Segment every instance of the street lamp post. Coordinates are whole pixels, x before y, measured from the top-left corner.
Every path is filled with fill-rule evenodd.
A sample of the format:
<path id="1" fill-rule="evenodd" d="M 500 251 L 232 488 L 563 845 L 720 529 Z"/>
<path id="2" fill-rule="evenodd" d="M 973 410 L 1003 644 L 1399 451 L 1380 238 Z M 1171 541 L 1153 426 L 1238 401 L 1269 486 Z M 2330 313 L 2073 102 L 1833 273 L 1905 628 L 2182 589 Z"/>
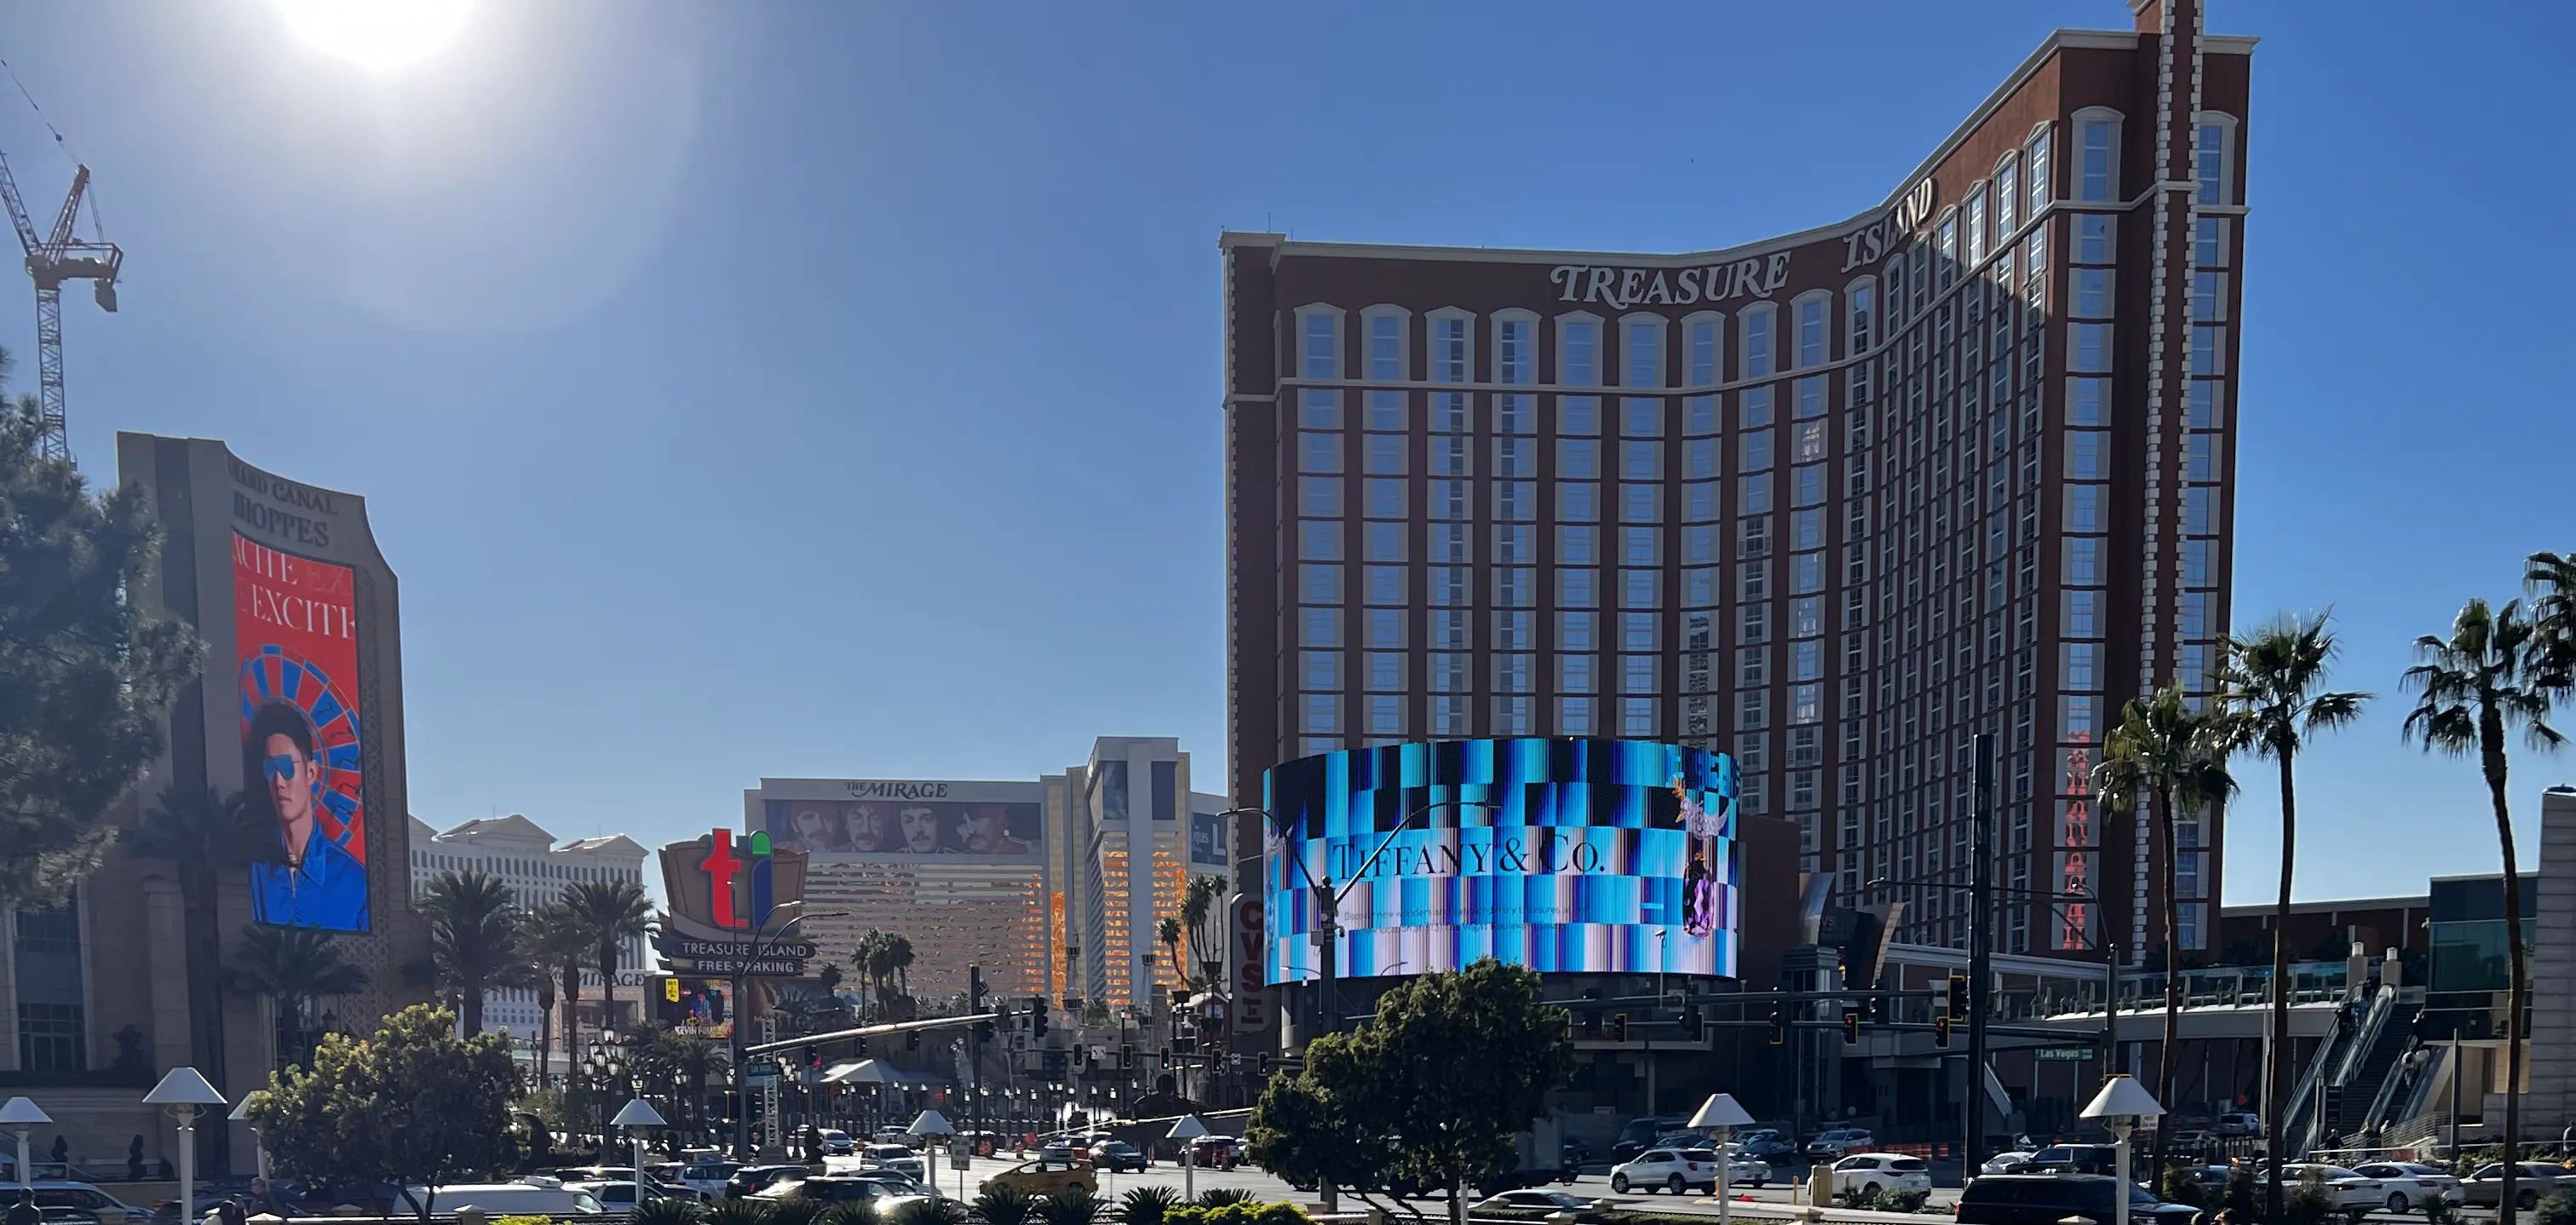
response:
<path id="1" fill-rule="evenodd" d="M 746 1028 L 750 1013 L 745 988 L 752 967 L 807 918 L 846 918 L 848 912 L 828 912 L 809 916 L 802 911 L 802 902 L 787 902 L 774 908 L 772 914 L 795 907 L 795 912 L 763 937 L 763 928 L 754 928 L 749 954 L 738 962 L 729 982 L 733 992 L 733 1019 L 729 1028 L 730 1064 L 729 1075 L 734 1085 L 735 1113 L 733 1144 L 735 1159 L 750 1162 L 748 1117 L 750 1110 L 745 1056 Z"/>
<path id="2" fill-rule="evenodd" d="M 2159 1117 L 2165 1112 L 2159 1102 L 2132 1078 L 2124 1074 L 2109 1076 L 2096 1098 L 2081 1112 L 2083 1118 L 2104 1120 L 2115 1138 L 2117 1186 L 2113 1190 L 2114 1214 L 2113 1225 L 2130 1225 L 2131 1177 L 2131 1132 L 2140 1119 Z"/>
<path id="3" fill-rule="evenodd" d="M 644 1185 L 646 1163 L 644 1161 L 645 1128 L 664 1126 L 666 1121 L 653 1106 L 641 1097 L 634 1097 L 611 1120 L 611 1126 L 629 1128 L 632 1144 L 632 1161 L 639 1190 L 638 1205 L 642 1203 L 640 1188 Z"/>
<path id="4" fill-rule="evenodd" d="M 1710 1129 L 1717 1153 L 1718 1174 L 1716 1184 L 1720 1225 L 1731 1225 L 1729 1200 L 1732 1156 L 1727 1150 L 1733 1128 L 1750 1125 L 1755 1121 L 1728 1093 L 1715 1093 L 1708 1098 L 1690 1120 L 1690 1127 Z"/>
<path id="5" fill-rule="evenodd" d="M 15 1177 L 23 1185 L 32 1185 L 35 1180 L 31 1163 L 31 1135 L 34 1127 L 53 1123 L 50 1116 L 27 1097 L 11 1097 L 4 1105 L 0 1105 L 0 1125 L 12 1128 L 17 1138 Z"/>
<path id="6" fill-rule="evenodd" d="M 228 1105 L 223 1095 L 215 1090 L 195 1068 L 183 1066 L 169 1071 L 144 1098 L 143 1103 L 168 1108 L 175 1121 L 179 1135 L 180 1223 L 186 1225 L 194 1221 L 193 1200 L 195 1165 L 194 1142 L 195 1122 L 203 1107 Z"/>
<path id="7" fill-rule="evenodd" d="M 1359 881 L 1366 879 L 1387 847 L 1418 818 L 1443 807 L 1498 807 L 1489 801 L 1467 799 L 1434 800 L 1405 814 L 1337 890 L 1329 874 L 1319 882 L 1307 867 L 1301 850 L 1288 853 L 1318 901 L 1317 929 L 1313 937 L 1319 953 L 1318 1003 L 1323 1012 L 1322 1033 L 1338 1033 L 1342 1019 L 1337 1005 L 1338 913 L 1342 902 Z M 1241 813 L 1257 813 L 1283 839 L 1288 831 L 1278 828 L 1274 814 L 1256 807 L 1238 807 L 1220 815 L 1229 817 Z"/>

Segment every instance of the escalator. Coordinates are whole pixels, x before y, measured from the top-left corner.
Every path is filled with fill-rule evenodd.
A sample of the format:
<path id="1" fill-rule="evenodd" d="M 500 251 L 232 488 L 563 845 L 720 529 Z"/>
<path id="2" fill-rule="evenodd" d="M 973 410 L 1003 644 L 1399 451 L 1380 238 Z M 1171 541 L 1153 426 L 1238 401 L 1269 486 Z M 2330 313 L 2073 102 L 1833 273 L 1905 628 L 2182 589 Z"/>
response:
<path id="1" fill-rule="evenodd" d="M 2398 988 L 2383 984 L 2374 991 L 2357 1019 L 2348 1011 L 2337 1011 L 2334 1029 L 2325 1037 L 2293 1091 L 2283 1133 L 2288 1153 L 2305 1154 L 2322 1147 L 2331 1136 L 2356 1130 L 2377 1102 L 2373 1094 L 2406 1047 L 2409 1026 L 2389 1023 L 2398 1008 Z"/>

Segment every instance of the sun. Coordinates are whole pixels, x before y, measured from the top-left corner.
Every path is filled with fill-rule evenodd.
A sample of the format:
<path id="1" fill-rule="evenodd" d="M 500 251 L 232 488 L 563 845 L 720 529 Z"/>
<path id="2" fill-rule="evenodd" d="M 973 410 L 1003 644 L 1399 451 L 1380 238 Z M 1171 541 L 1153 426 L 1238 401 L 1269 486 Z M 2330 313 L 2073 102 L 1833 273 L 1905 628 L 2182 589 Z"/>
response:
<path id="1" fill-rule="evenodd" d="M 383 70 L 401 67 L 432 54 L 449 42 L 462 25 L 472 0 L 277 0 L 278 7 L 295 35 L 317 50 L 371 69 Z"/>

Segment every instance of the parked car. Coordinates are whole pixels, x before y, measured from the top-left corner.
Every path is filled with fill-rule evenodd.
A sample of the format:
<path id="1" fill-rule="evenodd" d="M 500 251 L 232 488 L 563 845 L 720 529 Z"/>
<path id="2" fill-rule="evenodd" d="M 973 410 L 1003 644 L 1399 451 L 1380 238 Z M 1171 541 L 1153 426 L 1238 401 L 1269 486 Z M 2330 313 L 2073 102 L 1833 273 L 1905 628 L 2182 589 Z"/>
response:
<path id="1" fill-rule="evenodd" d="M 152 1214 L 144 1209 L 123 1202 L 109 1195 L 95 1185 L 82 1181 L 38 1179 L 32 1187 L 37 1208 L 51 1213 L 56 1209 L 86 1213 L 97 1220 L 101 1209 L 114 1209 L 125 1213 L 128 1220 L 139 1224 L 149 1219 Z M 0 1183 L 0 1200 L 14 1204 L 21 1189 L 21 1183 Z"/>
<path id="2" fill-rule="evenodd" d="M 449 1214 L 463 1208 L 479 1208 L 492 1218 L 508 1215 L 601 1215 L 608 1211 L 603 1201 L 584 1185 L 567 1183 L 550 1177 L 536 1176 L 510 1183 L 448 1185 L 435 1188 L 434 1196 L 427 1186 L 409 1188 L 406 1193 L 419 1203 L 423 1196 L 436 1213 Z"/>
<path id="3" fill-rule="evenodd" d="M 1867 1129 L 1851 1128 L 1837 1128 L 1823 1131 L 1812 1137 L 1804 1147 L 1804 1153 L 1811 1159 L 1835 1160 L 1850 1152 L 1871 1149 L 1875 1144 L 1874 1136 Z"/>
<path id="4" fill-rule="evenodd" d="M 2079 1216 L 2099 1222 L 2114 1219 L 2119 1180 L 2112 1176 L 2068 1173 L 1987 1175 L 1970 1180 L 1956 1205 L 1955 1216 L 1959 1225 L 2055 1225 L 2066 1217 Z M 2135 1185 L 2128 1188 L 2130 1221 L 2166 1225 L 2187 1225 L 2200 1210 L 2187 1205 L 2163 1203 Z"/>
<path id="5" fill-rule="evenodd" d="M 913 1142 L 913 1138 L 901 1128 L 881 1128 L 871 1139 L 872 1144 L 893 1144 L 910 1146 Z"/>
<path id="6" fill-rule="evenodd" d="M 1468 1210 L 1469 1214 L 1507 1210 L 1533 1210 L 1553 1213 L 1559 1211 L 1577 1212 L 1589 1209 L 1589 1201 L 1562 1191 L 1530 1189 L 1508 1190 L 1471 1204 Z"/>
<path id="7" fill-rule="evenodd" d="M 1610 1160 L 1614 1163 L 1627 1162 L 1646 1150 L 1655 1147 L 1657 1138 L 1667 1132 L 1686 1124 L 1689 1116 L 1679 1115 L 1636 1117 L 1627 1123 L 1610 1149 Z"/>
<path id="8" fill-rule="evenodd" d="M 2034 1150 L 2012 1150 L 1998 1153 L 1981 1164 L 1980 1174 L 2000 1174 L 2014 1172 L 2015 1167 L 2026 1164 L 2034 1157 Z"/>
<path id="9" fill-rule="evenodd" d="M 1652 1189 L 1661 1188 L 1680 1196 L 1689 1188 L 1703 1188 L 1713 1193 L 1718 1174 L 1714 1153 L 1709 1150 L 1686 1150 L 1671 1148 L 1650 1148 L 1629 1161 L 1613 1166 L 1609 1183 L 1615 1193 L 1626 1194 L 1632 1186 Z M 1707 1154 L 1707 1161 L 1693 1157 L 1694 1153 Z"/>
<path id="10" fill-rule="evenodd" d="M 586 1193 L 594 1196 L 607 1211 L 618 1213 L 630 1213 L 641 1205 L 673 1197 L 664 1195 L 649 1183 L 641 1185 L 631 1180 L 609 1181 L 570 1181 L 563 1184 L 566 1190 Z"/>
<path id="11" fill-rule="evenodd" d="M 720 1162 L 685 1165 L 681 1168 L 677 1182 L 710 1199 L 724 1196 L 727 1182 L 744 1166 L 740 1163 Z"/>
<path id="12" fill-rule="evenodd" d="M 2518 1209 L 2529 1209 L 2535 1206 L 2540 1198 L 2556 1190 L 2576 1185 L 2576 1175 L 2562 1167 L 2540 1162 L 2520 1162 L 2515 1182 L 2515 1203 Z M 2459 1185 L 2466 1204 L 2493 1208 L 2500 1204 L 2504 1166 L 2499 1163 L 2489 1163 Z"/>
<path id="13" fill-rule="evenodd" d="M 1922 1159 L 1905 1154 L 1871 1152 L 1850 1154 L 1834 1164 L 1833 1188 L 1838 1192 L 1846 1190 L 1861 1191 L 1918 1190 L 1928 1193 L 1931 1188 L 1928 1167 Z"/>
<path id="14" fill-rule="evenodd" d="M 2383 1208 L 2386 1191 L 2379 1180 L 2365 1176 L 2352 1169 L 2320 1163 L 2286 1163 L 2282 1168 L 2285 1183 L 2301 1182 L 2315 1176 L 2335 1195 L 2337 1208 L 2353 1215 L 2356 1222 L 2362 1214 Z"/>
<path id="15" fill-rule="evenodd" d="M 1216 1168 L 1231 1169 L 1241 1164 L 1245 1157 L 1244 1144 L 1240 1138 L 1228 1135 L 1211 1135 L 1196 1138 L 1189 1143 L 1191 1158 L 1199 1168 Z"/>
<path id="16" fill-rule="evenodd" d="M 922 1202 L 930 1197 L 905 1193 L 890 1183 L 874 1179 L 845 1176 L 818 1176 L 796 1183 L 775 1185 L 759 1197 L 763 1199 L 794 1198 L 819 1201 L 828 1205 L 862 1204 L 872 1216 L 884 1220 L 912 1203 Z"/>
<path id="17" fill-rule="evenodd" d="M 1112 1172 L 1143 1172 L 1149 1164 L 1145 1153 L 1125 1141 L 1112 1140 L 1093 1146 L 1090 1152 L 1090 1163 L 1094 1169 L 1106 1169 Z"/>
<path id="18" fill-rule="evenodd" d="M 743 1198 L 755 1195 L 782 1181 L 799 1181 L 810 1175 L 810 1167 L 800 1164 L 772 1164 L 740 1167 L 729 1177 L 723 1194 L 727 1198 Z"/>
<path id="19" fill-rule="evenodd" d="M 903 1172 L 918 1180 L 926 1177 L 926 1166 L 922 1157 L 904 1145 L 874 1144 L 869 1146 L 864 1155 L 864 1159 L 868 1164 L 877 1165 Z"/>
<path id="20" fill-rule="evenodd" d="M 2259 1115 L 2251 1112 L 2231 1112 L 2219 1115 L 2213 1129 L 2218 1136 L 2225 1137 L 2255 1136 L 2262 1133 L 2262 1123 Z"/>
<path id="21" fill-rule="evenodd" d="M 2455 1204 L 2461 1200 L 2461 1180 L 2441 1167 L 2409 1162 L 2376 1162 L 2353 1167 L 2357 1173 L 2381 1182 L 2386 1193 L 2383 1206 L 2391 1212 L 2407 1212 L 2436 1199 Z"/>
<path id="22" fill-rule="evenodd" d="M 2176 1131 L 2169 1142 L 2175 1151 L 2191 1154 L 2197 1154 L 2213 1147 L 2217 1138 L 2213 1132 L 2200 1129 Z"/>
<path id="23" fill-rule="evenodd" d="M 857 1142 L 849 1133 L 840 1129 L 826 1129 L 820 1132 L 819 1141 L 821 1151 L 827 1156 L 842 1156 L 851 1155 L 856 1152 Z"/>
<path id="24" fill-rule="evenodd" d="M 883 1183 L 901 1195 L 913 1195 L 928 1198 L 942 1198 L 937 1189 L 905 1173 L 880 1166 L 864 1166 L 848 1173 L 849 1177 L 863 1178 Z"/>
<path id="25" fill-rule="evenodd" d="M 1768 1163 L 1745 1154 L 1739 1145 L 1729 1144 L 1725 1154 L 1727 1164 L 1726 1177 L 1731 1186 L 1760 1187 L 1772 1179 L 1773 1173 Z M 1720 1155 L 1713 1149 L 1703 1147 L 1687 1151 L 1692 1158 L 1715 1163 Z"/>
<path id="26" fill-rule="evenodd" d="M 1033 1197 L 1055 1194 L 1076 1187 L 1097 1192 L 1097 1175 L 1086 1165 L 1042 1158 L 994 1174 L 979 1183 L 979 1191 L 1009 1186 Z"/>
<path id="27" fill-rule="evenodd" d="M 632 1166 L 588 1166 L 562 1168 L 550 1171 L 551 1175 L 567 1183 L 584 1182 L 632 1182 L 637 1180 L 638 1172 Z M 648 1198 L 669 1197 L 685 1199 L 701 1198 L 694 1190 L 675 1184 L 667 1184 L 655 1178 L 649 1172 L 642 1175 L 642 1182 L 651 1194 Z"/>
<path id="28" fill-rule="evenodd" d="M 2110 1145 L 2082 1144 L 2063 1144 L 2044 1147 L 2031 1154 L 2028 1160 L 2004 1171 L 2009 1174 L 2050 1173 L 2077 1173 L 2111 1175 L 2117 1168 L 2117 1147 Z"/>
<path id="29" fill-rule="evenodd" d="M 1791 1162 L 1799 1155 L 1799 1147 L 1792 1139 L 1774 1128 L 1757 1128 L 1740 1133 L 1737 1137 L 1746 1155 L 1769 1162 Z"/>

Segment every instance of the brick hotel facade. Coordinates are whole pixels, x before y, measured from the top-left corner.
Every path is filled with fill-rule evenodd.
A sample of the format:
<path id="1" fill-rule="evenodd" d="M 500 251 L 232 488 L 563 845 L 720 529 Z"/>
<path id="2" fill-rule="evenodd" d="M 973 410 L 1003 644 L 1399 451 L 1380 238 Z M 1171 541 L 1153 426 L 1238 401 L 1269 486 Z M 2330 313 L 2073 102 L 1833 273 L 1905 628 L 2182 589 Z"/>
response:
<path id="1" fill-rule="evenodd" d="M 1883 202 L 1840 223 L 1720 252 L 1654 255 L 1371 246 L 1224 235 L 1232 762 L 1236 796 L 1252 801 L 1270 764 L 1334 748 L 1425 738 L 1591 734 L 1684 740 L 1738 755 L 1745 808 L 1798 822 L 1805 870 L 1831 872 L 1844 900 L 1900 903 L 1899 940 L 1965 945 L 1965 893 L 1867 881 L 1966 880 L 1973 732 L 1999 736 L 1999 885 L 2090 894 L 2100 905 L 2007 902 L 1998 949 L 2094 957 L 2105 925 L 2128 959 L 2163 942 L 2143 846 L 2129 817 L 2091 812 L 2083 777 L 2124 700 L 2177 677 L 2201 693 L 2228 620 L 2249 39 L 2204 35 L 2197 3 L 2147 0 L 2132 32 L 2059 30 Z M 2185 949 L 2214 945 L 2218 814 L 2185 820 L 2178 882 Z"/>

